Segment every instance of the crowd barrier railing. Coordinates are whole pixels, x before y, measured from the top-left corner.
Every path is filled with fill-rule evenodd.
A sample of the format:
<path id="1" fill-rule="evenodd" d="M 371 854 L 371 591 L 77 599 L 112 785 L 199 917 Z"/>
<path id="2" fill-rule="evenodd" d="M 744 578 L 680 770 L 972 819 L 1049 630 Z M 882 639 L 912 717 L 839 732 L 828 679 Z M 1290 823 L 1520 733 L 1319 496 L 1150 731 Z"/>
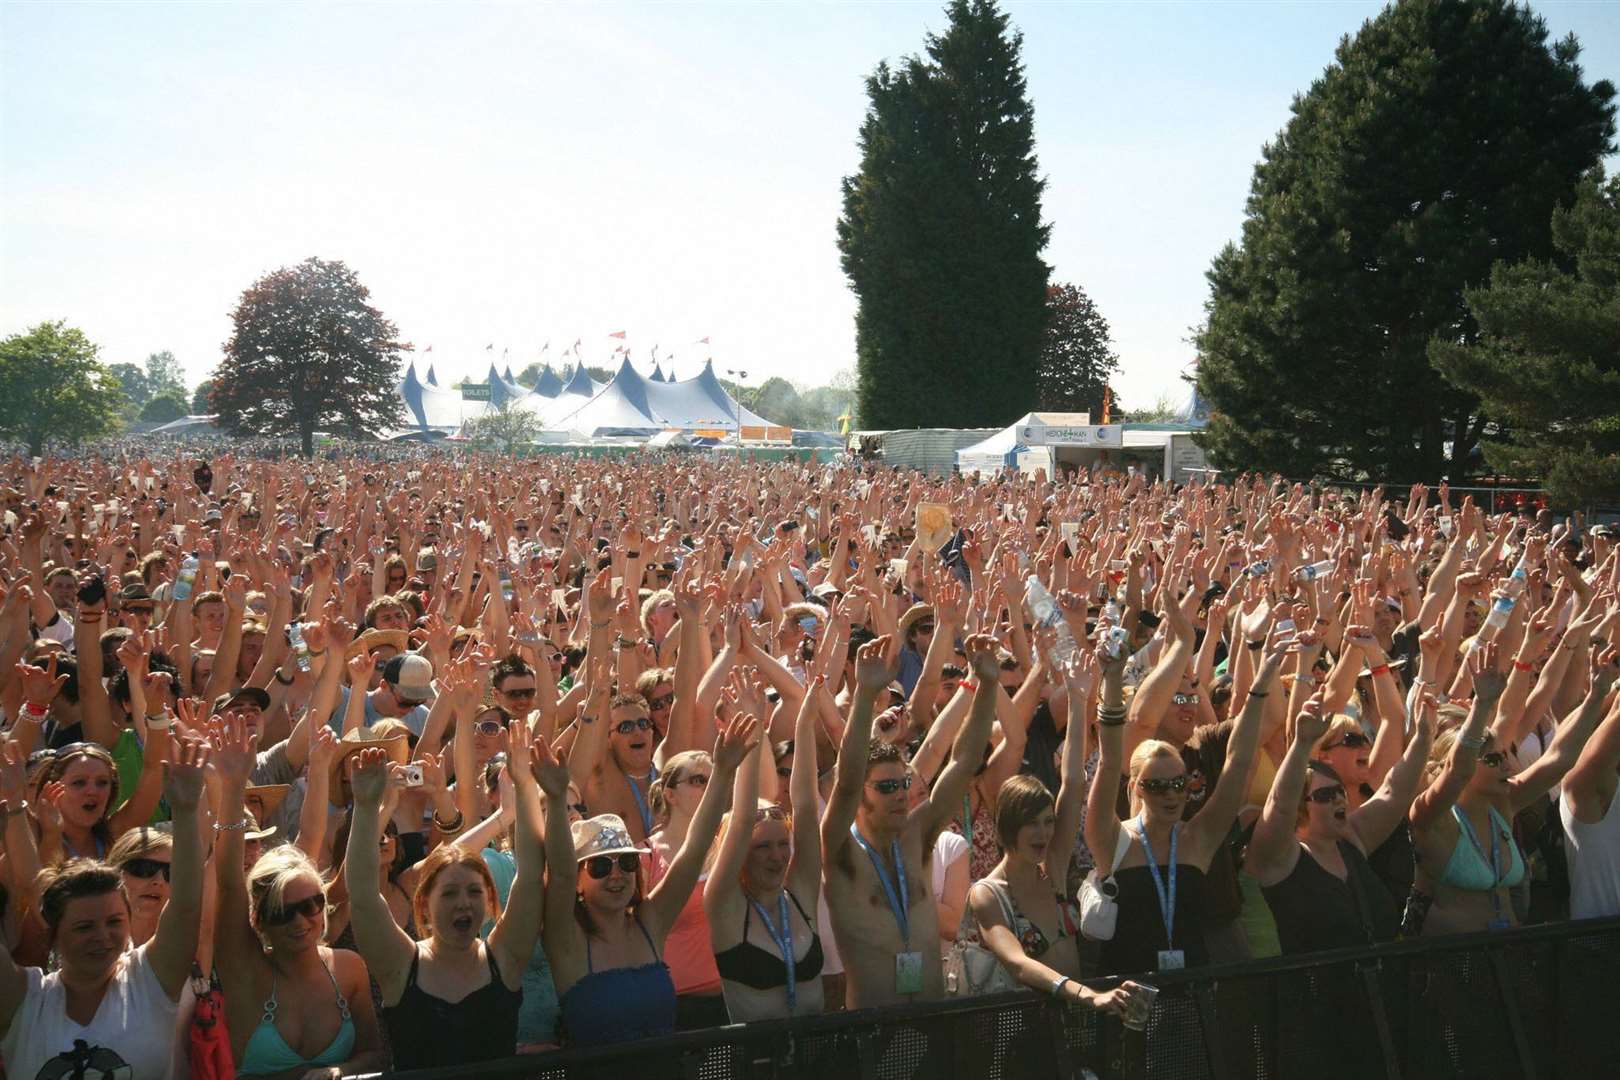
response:
<path id="1" fill-rule="evenodd" d="M 1147 1027 L 1139 1033 L 1086 1008 L 1066 1007 L 1028 991 L 724 1027 L 594 1049 L 567 1050 L 463 1066 L 391 1074 L 404 1080 L 447 1080 L 462 1077 L 549 1080 L 1044 1080 L 1200 1080 L 1353 1078 L 1495 1080 L 1569 1080 L 1620 1075 L 1620 917 L 1397 943 L 1138 977 L 1159 989 Z M 1100 990 L 1118 983 L 1109 979 L 1087 981 Z"/>

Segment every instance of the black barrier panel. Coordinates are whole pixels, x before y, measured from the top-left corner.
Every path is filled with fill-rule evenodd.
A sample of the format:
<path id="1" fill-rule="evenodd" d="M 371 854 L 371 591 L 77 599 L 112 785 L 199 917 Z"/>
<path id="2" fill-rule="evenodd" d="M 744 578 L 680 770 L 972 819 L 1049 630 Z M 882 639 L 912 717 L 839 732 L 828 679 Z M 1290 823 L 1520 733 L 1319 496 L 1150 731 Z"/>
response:
<path id="1" fill-rule="evenodd" d="M 1437 939 L 1138 977 L 1160 988 L 1145 1032 L 1132 1032 L 1088 1009 L 1067 1007 L 1028 992 L 734 1026 L 599 1049 L 562 1051 L 470 1066 L 392 1074 L 407 1080 L 475 1077 L 496 1080 L 932 1080 L 1236 1080 L 1453 1080 L 1579 1080 L 1620 1075 L 1620 918 Z M 1096 980 L 1087 984 L 1103 990 L 1118 980 Z"/>

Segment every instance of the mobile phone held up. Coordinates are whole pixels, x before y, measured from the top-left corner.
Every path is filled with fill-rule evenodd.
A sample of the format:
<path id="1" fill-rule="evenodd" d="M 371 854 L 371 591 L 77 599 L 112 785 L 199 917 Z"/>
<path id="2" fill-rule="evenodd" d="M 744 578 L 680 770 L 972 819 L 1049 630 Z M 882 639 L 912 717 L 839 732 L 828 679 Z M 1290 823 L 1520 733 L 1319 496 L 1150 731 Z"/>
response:
<path id="1" fill-rule="evenodd" d="M 86 606 L 92 606 L 102 602 L 106 596 L 106 589 L 104 580 L 99 574 L 85 580 L 80 586 L 77 594 L 80 604 Z"/>

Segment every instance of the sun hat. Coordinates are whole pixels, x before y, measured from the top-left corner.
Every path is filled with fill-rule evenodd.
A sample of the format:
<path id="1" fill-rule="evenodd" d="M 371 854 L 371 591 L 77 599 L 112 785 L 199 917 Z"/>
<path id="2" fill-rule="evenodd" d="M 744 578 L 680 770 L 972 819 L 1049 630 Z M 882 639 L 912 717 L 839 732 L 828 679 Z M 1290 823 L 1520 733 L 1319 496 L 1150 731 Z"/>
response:
<path id="1" fill-rule="evenodd" d="M 603 814 L 572 823 L 571 829 L 577 863 L 599 855 L 626 853 L 648 854 L 650 849 L 646 847 L 636 846 L 621 817 L 615 814 Z"/>

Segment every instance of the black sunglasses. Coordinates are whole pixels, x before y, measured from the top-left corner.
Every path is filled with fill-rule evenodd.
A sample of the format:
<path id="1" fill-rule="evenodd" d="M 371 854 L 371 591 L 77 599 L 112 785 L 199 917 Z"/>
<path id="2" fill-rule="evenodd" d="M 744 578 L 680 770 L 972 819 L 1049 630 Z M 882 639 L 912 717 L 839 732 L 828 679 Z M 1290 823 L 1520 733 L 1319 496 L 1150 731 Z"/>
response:
<path id="1" fill-rule="evenodd" d="M 702 788 L 707 786 L 710 778 L 708 774 L 694 773 L 681 779 L 676 786 L 684 785 L 688 785 Z"/>
<path id="2" fill-rule="evenodd" d="M 1318 788 L 1308 793 L 1308 798 L 1313 802 L 1324 805 L 1330 804 L 1338 799 L 1346 797 L 1346 788 L 1341 784 L 1333 784 Z"/>
<path id="3" fill-rule="evenodd" d="M 586 804 L 582 802 L 568 804 L 568 809 L 578 813 L 582 818 L 588 816 L 588 808 Z"/>
<path id="4" fill-rule="evenodd" d="M 1323 748 L 1323 752 L 1344 747 L 1358 749 L 1371 745 L 1371 741 L 1362 732 L 1349 732 L 1338 742 Z"/>
<path id="5" fill-rule="evenodd" d="M 318 892 L 301 901 L 265 911 L 263 921 L 269 925 L 279 926 L 291 923 L 295 917 L 300 915 L 313 920 L 325 910 L 326 899 L 324 893 Z"/>
<path id="6" fill-rule="evenodd" d="M 890 795 L 903 790 L 908 790 L 912 785 L 912 777 L 908 775 L 902 778 L 870 781 L 871 786 L 884 795 Z"/>
<path id="7" fill-rule="evenodd" d="M 629 734 L 637 730 L 651 730 L 652 724 L 650 718 L 642 716 L 632 719 L 628 719 L 618 722 L 615 726 L 615 730 L 621 734 Z"/>
<path id="8" fill-rule="evenodd" d="M 1508 752 L 1504 750 L 1496 750 L 1480 754 L 1479 762 L 1487 768 L 1494 769 L 1498 768 L 1508 759 Z"/>
<path id="9" fill-rule="evenodd" d="M 504 696 L 516 698 L 533 698 L 537 692 L 537 688 L 524 688 L 509 689 L 497 691 Z"/>
<path id="10" fill-rule="evenodd" d="M 665 694 L 647 698 L 649 708 L 654 709 L 670 707 L 673 701 L 673 694 Z"/>
<path id="11" fill-rule="evenodd" d="M 1159 795 L 1171 792 L 1179 793 L 1185 790 L 1189 779 L 1184 775 L 1168 779 L 1146 778 L 1139 780 L 1139 787 L 1150 794 Z"/>
<path id="12" fill-rule="evenodd" d="M 616 856 L 604 855 L 593 856 L 585 860 L 585 866 L 592 879 L 604 879 L 610 875 L 616 862 L 620 871 L 627 875 L 632 875 L 637 871 L 639 864 L 638 854 L 631 852 L 624 852 Z"/>
<path id="13" fill-rule="evenodd" d="M 787 766 L 776 766 L 776 773 L 779 778 L 788 779 L 791 777 L 791 767 Z"/>
<path id="14" fill-rule="evenodd" d="M 167 861 L 141 857 L 135 857 L 124 862 L 121 867 L 122 871 L 130 876 L 142 879 L 149 879 L 160 873 L 166 882 L 171 880 L 171 864 Z"/>

